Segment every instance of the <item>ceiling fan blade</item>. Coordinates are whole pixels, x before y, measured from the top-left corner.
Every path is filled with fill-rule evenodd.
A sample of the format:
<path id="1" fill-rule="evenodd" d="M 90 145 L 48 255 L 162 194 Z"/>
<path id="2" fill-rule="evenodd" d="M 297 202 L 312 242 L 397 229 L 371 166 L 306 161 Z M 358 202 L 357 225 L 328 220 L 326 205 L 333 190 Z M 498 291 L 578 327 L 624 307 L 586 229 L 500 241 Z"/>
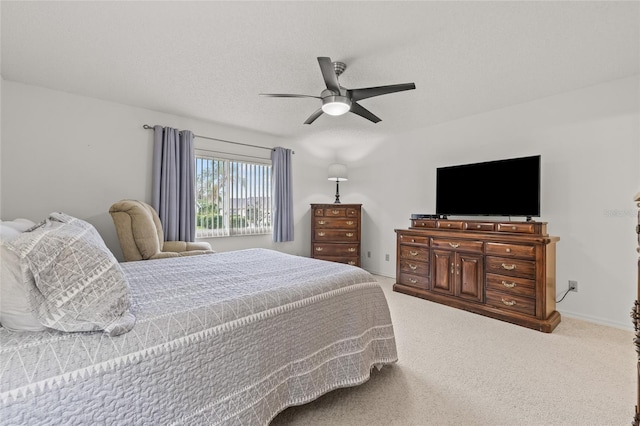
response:
<path id="1" fill-rule="evenodd" d="M 351 112 L 371 121 L 374 123 L 377 123 L 381 121 L 381 119 L 359 104 L 355 102 L 352 102 L 350 112 Z"/>
<path id="2" fill-rule="evenodd" d="M 320 108 L 314 112 L 304 123 L 305 124 L 310 124 L 314 122 L 317 118 L 323 114 L 322 108 Z"/>
<path id="3" fill-rule="evenodd" d="M 407 90 L 411 90 L 416 88 L 414 83 L 407 83 L 405 84 L 400 84 L 366 88 L 348 90 L 348 95 L 353 101 L 357 101 L 377 96 L 393 93 Z"/>
<path id="4" fill-rule="evenodd" d="M 309 95 L 293 94 L 265 94 L 261 93 L 258 95 L 262 96 L 273 97 L 279 97 L 300 98 L 311 98 L 322 99 L 321 97 Z"/>
<path id="5" fill-rule="evenodd" d="M 333 92 L 337 95 L 341 94 L 340 93 L 340 88 L 337 76 L 334 67 L 330 58 L 326 57 L 317 57 L 325 83 L 327 88 Z"/>

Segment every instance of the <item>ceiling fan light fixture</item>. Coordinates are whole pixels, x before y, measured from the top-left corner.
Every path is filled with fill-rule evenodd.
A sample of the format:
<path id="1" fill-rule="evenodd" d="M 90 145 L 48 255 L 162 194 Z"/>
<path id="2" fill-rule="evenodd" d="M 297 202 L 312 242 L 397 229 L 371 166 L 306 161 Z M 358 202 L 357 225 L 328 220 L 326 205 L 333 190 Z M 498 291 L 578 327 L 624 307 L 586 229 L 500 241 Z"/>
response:
<path id="1" fill-rule="evenodd" d="M 351 105 L 351 100 L 344 96 L 336 95 L 332 95 L 322 98 L 322 111 L 328 115 L 337 116 L 342 115 L 350 111 Z"/>

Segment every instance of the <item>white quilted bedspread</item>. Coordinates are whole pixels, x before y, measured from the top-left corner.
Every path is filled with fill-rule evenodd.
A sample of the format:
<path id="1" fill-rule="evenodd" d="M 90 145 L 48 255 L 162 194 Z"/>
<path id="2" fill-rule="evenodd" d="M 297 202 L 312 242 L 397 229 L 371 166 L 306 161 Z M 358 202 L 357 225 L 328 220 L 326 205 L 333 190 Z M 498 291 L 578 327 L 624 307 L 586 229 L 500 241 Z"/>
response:
<path id="1" fill-rule="evenodd" d="M 289 255 L 265 249 L 250 249 L 207 255 L 126 263 L 122 265 L 131 287 L 132 313 L 138 318 L 135 327 L 126 334 L 112 337 L 100 332 L 66 333 L 57 331 L 12 333 L 0 327 L 0 422 L 4 425 L 74 424 L 83 425 L 170 425 L 267 425 L 283 408 L 308 402 L 333 389 L 360 384 L 368 380 L 371 367 L 395 362 L 397 358 L 394 334 L 387 304 L 382 290 L 369 273 L 357 267 Z"/>

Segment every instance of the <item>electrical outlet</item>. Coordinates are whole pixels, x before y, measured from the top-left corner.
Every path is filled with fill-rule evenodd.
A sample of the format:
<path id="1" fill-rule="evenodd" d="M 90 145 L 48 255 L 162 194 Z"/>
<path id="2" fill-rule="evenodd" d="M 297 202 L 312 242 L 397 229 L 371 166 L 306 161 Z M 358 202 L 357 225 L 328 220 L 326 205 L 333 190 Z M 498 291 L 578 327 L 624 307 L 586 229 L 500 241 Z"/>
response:
<path id="1" fill-rule="evenodd" d="M 370 258 L 371 258 L 371 251 L 368 251 L 367 253 L 367 257 Z"/>
<path id="2" fill-rule="evenodd" d="M 573 280 L 569 280 L 568 282 L 569 290 L 570 291 L 578 292 L 578 282 Z"/>
<path id="3" fill-rule="evenodd" d="M 385 254 L 385 261 L 389 261 L 390 257 L 389 258 L 389 254 Z"/>

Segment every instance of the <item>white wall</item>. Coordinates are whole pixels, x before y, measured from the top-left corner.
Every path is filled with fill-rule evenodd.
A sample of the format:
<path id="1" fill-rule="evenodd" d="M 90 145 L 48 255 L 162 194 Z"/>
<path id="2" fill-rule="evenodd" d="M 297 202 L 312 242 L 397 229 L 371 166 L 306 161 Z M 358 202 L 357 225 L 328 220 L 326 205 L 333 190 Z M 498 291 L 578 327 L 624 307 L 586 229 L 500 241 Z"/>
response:
<path id="1" fill-rule="evenodd" d="M 268 147 L 287 145 L 272 136 L 186 118 L 7 81 L 2 81 L 2 118 L 0 162 L 1 202 L 0 217 L 7 220 L 22 216 L 35 221 L 43 220 L 51 211 L 61 211 L 86 220 L 95 226 L 118 259 L 122 257 L 114 225 L 108 211 L 113 202 L 126 198 L 139 199 L 151 203 L 151 168 L 153 132 L 142 128 L 143 124 L 157 124 L 192 130 L 195 134 Z M 251 247 L 267 247 L 293 253 L 302 253 L 306 247 L 292 243 L 272 243 L 270 234 L 259 236 L 218 238 L 208 240 L 218 252 Z M 195 143 L 197 147 L 269 157 L 270 150 L 247 148 L 196 138 Z"/>
<path id="2" fill-rule="evenodd" d="M 141 128 L 142 124 L 157 124 L 190 129 L 199 134 L 271 147 L 279 145 L 294 148 L 294 190 L 295 242 L 275 245 L 269 236 L 210 239 L 216 249 L 222 251 L 251 247 L 266 247 L 300 255 L 309 255 L 310 203 L 332 202 L 335 186 L 326 180 L 327 166 L 336 160 L 348 164 L 350 180 L 340 186 L 342 202 L 363 203 L 363 267 L 375 273 L 395 277 L 395 228 L 407 228 L 411 213 L 427 213 L 435 211 L 435 167 L 535 154 L 542 154 L 542 221 L 547 221 L 550 234 L 558 236 L 557 275 L 559 294 L 570 279 L 579 281 L 579 292 L 568 295 L 558 308 L 562 313 L 624 328 L 631 328 L 628 314 L 636 297 L 635 205 L 631 199 L 639 189 L 639 78 L 633 77 L 466 118 L 384 140 L 375 134 L 375 128 L 331 139 L 335 145 L 320 144 L 323 135 L 311 133 L 307 138 L 293 141 L 205 122 L 6 81 L 1 82 L 2 138 L 0 148 L 0 215 L 4 220 L 24 216 L 36 221 L 57 209 L 93 222 L 116 255 L 121 256 L 114 227 L 107 212 L 111 203 L 122 198 L 151 199 L 150 167 L 152 132 Z"/>
<path id="3" fill-rule="evenodd" d="M 410 213 L 435 213 L 435 168 L 443 166 L 538 154 L 542 155 L 542 192 L 540 221 L 547 221 L 549 234 L 561 237 L 557 247 L 557 287 L 559 295 L 566 288 L 568 279 L 579 281 L 579 292 L 569 294 L 557 309 L 562 313 L 624 328 L 630 328 L 629 312 L 636 297 L 636 241 L 634 232 L 636 212 L 633 197 L 638 190 L 640 158 L 639 79 L 634 77 L 608 83 L 450 122 L 413 133 L 399 134 L 379 145 L 367 156 L 348 165 L 351 179 L 342 192 L 345 199 L 356 197 L 362 200 L 365 217 L 363 223 L 363 268 L 395 278 L 395 228 L 408 228 Z M 386 253 L 391 254 L 389 263 L 383 259 Z M 460 189 L 463 197 L 465 185 L 461 182 Z M 366 258 L 367 250 L 372 252 L 372 258 Z"/>

